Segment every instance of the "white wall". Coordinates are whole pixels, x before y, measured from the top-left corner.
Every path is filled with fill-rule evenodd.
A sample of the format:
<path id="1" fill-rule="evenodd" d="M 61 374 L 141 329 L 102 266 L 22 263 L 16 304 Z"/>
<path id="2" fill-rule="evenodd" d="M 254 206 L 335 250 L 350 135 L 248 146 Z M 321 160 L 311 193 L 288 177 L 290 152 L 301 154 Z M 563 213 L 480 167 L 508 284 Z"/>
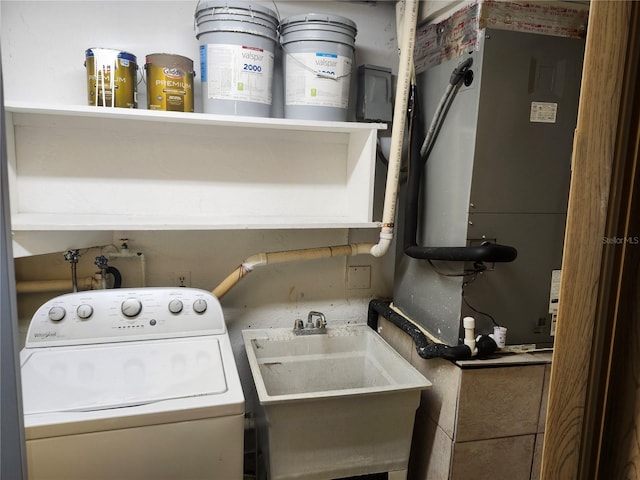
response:
<path id="1" fill-rule="evenodd" d="M 199 77 L 198 46 L 193 29 L 194 1 L 1 1 L 0 5 L 1 39 L 6 100 L 52 104 L 85 105 L 86 99 L 85 49 L 93 47 L 119 48 L 134 53 L 142 64 L 147 53 L 162 52 L 185 55 L 196 61 L 196 82 Z M 309 310 L 323 311 L 330 323 L 365 322 L 368 302 L 370 298 L 390 298 L 392 290 L 393 252 L 380 259 L 365 256 L 262 267 L 247 277 L 221 300 L 246 391 L 251 390 L 252 382 L 241 343 L 241 330 L 250 327 L 292 326 L 295 318 L 305 317 Z M 174 271 L 191 272 L 191 286 L 211 290 L 247 257 L 255 253 L 340 244 L 356 241 L 377 241 L 377 230 L 354 231 L 336 229 L 332 230 L 160 231 L 113 232 L 113 243 L 119 245 L 119 238 L 128 238 L 130 248 L 144 253 L 147 263 L 147 286 L 168 286 L 173 284 Z M 286 2 L 276 2 L 281 18 L 295 13 L 325 12 L 338 13 L 354 20 L 358 26 L 356 65 L 369 63 L 397 69 L 395 22 L 395 2 L 378 2 L 375 6 L 358 2 Z M 70 269 L 61 252 L 16 260 L 17 280 L 69 278 Z M 371 266 L 371 287 L 367 289 L 348 289 L 346 279 L 347 265 Z M 41 303 L 62 292 L 26 294 L 19 296 L 19 314 L 26 322 Z M 92 274 L 96 269 L 93 263 L 95 256 L 114 249 L 107 246 L 102 248 L 83 249 L 78 267 L 80 276 Z M 125 286 L 138 286 L 140 281 L 138 266 L 129 260 L 115 260 L 110 263 L 123 271 Z M 195 83 L 196 111 L 202 111 L 199 83 Z M 385 169 L 379 168 L 376 184 L 383 184 Z M 138 96 L 144 100 L 143 85 Z"/>
<path id="2" fill-rule="evenodd" d="M 198 2 L 178 0 L 98 1 L 59 1 L 1 0 L 3 64 L 7 67 L 4 82 L 7 101 L 37 101 L 47 103 L 86 104 L 86 73 L 84 65 L 86 49 L 97 47 L 122 49 L 137 56 L 139 68 L 145 64 L 145 55 L 152 53 L 167 53 L 183 55 L 193 60 L 196 73 L 194 93 L 196 111 L 203 111 L 200 87 L 199 43 L 195 36 L 194 12 Z M 395 2 L 383 1 L 373 5 L 361 2 L 305 1 L 275 1 L 280 17 L 312 12 L 338 14 L 352 19 L 358 26 L 355 65 L 370 64 L 385 66 L 397 70 L 397 50 L 395 20 Z M 274 75 L 274 116 L 281 116 L 282 88 L 281 69 L 277 63 Z M 139 107 L 146 108 L 145 87 L 139 84 Z M 275 10 L 273 1 L 254 2 Z M 352 75 L 352 94 L 355 90 L 355 75 Z M 355 102 L 351 102 L 350 113 L 352 119 Z"/>

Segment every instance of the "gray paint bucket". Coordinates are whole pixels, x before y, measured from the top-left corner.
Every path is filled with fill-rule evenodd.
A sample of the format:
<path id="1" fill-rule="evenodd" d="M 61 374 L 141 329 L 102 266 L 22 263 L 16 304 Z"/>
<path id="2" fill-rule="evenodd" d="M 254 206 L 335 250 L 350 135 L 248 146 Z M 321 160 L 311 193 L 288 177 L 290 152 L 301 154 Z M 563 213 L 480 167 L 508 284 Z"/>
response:
<path id="1" fill-rule="evenodd" d="M 269 117 L 271 112 L 274 54 L 276 44 L 278 19 L 276 13 L 263 6 L 240 2 L 212 1 L 198 4 L 195 15 L 196 36 L 200 44 L 201 77 L 203 94 L 203 111 L 207 113 Z"/>
<path id="2" fill-rule="evenodd" d="M 356 24 L 347 18 L 335 15 L 313 14 L 296 15 L 283 20 L 280 25 L 280 40 L 284 53 L 284 79 L 285 91 L 284 114 L 285 118 L 339 121 L 346 121 L 352 68 L 355 50 Z"/>

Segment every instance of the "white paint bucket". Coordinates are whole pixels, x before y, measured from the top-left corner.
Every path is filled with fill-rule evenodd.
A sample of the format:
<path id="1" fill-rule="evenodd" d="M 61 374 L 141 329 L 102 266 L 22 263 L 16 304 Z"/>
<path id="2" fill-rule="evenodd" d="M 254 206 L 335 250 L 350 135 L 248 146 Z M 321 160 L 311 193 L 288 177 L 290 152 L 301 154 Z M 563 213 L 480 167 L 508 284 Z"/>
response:
<path id="1" fill-rule="evenodd" d="M 278 18 L 275 12 L 263 6 L 240 2 L 210 1 L 197 5 L 195 14 L 196 28 L 196 36 L 200 44 L 201 77 L 203 93 L 203 112 L 208 113 L 269 117 L 271 112 L 274 55 L 277 37 Z"/>
<path id="2" fill-rule="evenodd" d="M 345 121 L 347 116 L 351 75 L 355 50 L 356 24 L 347 18 L 335 15 L 321 14 L 305 14 L 293 16 L 283 20 L 280 25 L 280 40 L 284 53 L 285 100 L 284 111 L 285 118 L 339 121 Z"/>

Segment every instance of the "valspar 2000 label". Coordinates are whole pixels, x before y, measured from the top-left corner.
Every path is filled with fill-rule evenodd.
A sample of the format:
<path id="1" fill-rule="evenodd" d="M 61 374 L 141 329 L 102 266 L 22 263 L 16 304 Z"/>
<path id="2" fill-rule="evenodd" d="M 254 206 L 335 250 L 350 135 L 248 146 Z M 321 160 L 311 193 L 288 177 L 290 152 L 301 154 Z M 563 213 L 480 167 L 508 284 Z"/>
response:
<path id="1" fill-rule="evenodd" d="M 208 99 L 235 100 L 272 104 L 272 74 L 274 59 L 273 53 L 260 48 L 247 46 L 224 44 L 209 44 L 200 48 L 206 48 L 206 56 L 201 56 L 206 70 L 202 80 L 207 82 L 207 95 Z"/>

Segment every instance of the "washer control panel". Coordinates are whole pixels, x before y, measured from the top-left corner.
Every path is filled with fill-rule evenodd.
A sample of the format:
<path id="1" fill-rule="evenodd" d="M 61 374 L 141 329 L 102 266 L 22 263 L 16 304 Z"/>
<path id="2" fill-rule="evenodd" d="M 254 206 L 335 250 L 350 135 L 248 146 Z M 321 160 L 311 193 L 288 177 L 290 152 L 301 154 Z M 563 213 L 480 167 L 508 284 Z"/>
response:
<path id="1" fill-rule="evenodd" d="M 37 310 L 30 323 L 25 346 L 29 347 L 73 345 L 192 336 L 226 334 L 226 329 L 222 309 L 217 298 L 209 292 L 197 288 L 150 288 L 95 290 L 67 294 L 51 299 Z"/>

